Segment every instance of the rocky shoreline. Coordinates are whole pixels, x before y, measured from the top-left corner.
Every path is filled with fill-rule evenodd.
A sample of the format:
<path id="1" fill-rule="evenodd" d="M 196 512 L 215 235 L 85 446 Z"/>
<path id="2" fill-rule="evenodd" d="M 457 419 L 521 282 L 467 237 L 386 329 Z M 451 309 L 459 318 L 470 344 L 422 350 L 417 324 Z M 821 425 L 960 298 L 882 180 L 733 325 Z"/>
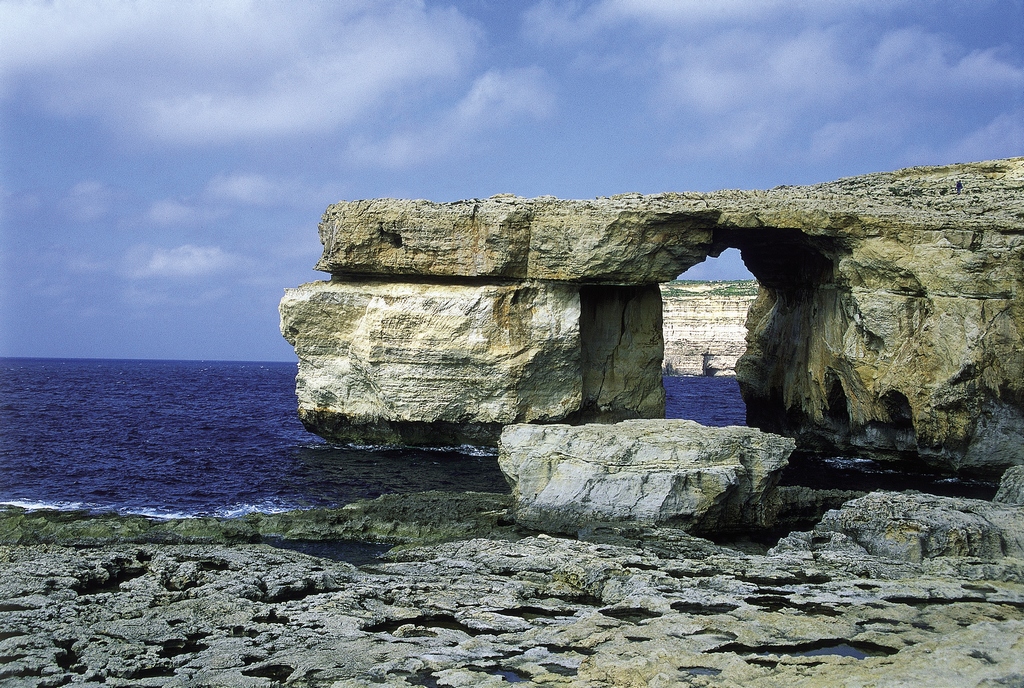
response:
<path id="1" fill-rule="evenodd" d="M 744 540 L 719 545 L 670 527 L 598 524 L 563 538 L 520 529 L 511 522 L 509 495 L 427 493 L 383 498 L 334 510 L 158 522 L 139 518 L 6 509 L 0 513 L 0 682 L 6 686 L 495 686 L 504 684 L 594 686 L 1024 686 L 1024 468 L 1008 471 L 996 501 L 957 499 L 912 493 L 875 492 L 848 502 L 806 531 L 795 531 L 769 549 Z M 359 566 L 266 544 L 276 538 L 278 546 L 353 539 L 401 544 L 384 557 Z"/>

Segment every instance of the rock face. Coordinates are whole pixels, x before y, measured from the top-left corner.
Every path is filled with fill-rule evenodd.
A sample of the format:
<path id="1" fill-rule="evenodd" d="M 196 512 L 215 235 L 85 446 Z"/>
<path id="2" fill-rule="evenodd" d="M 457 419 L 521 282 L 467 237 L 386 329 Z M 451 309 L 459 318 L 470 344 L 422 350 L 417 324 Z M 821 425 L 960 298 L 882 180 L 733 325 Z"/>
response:
<path id="1" fill-rule="evenodd" d="M 995 470 L 1024 462 L 1024 367 L 1022 290 L 1024 250 L 1024 205 L 1019 190 L 1024 182 L 1024 159 L 875 174 L 812 187 L 814 193 L 786 189 L 753 211 L 762 230 L 735 230 L 748 265 L 764 287 L 749 316 L 748 351 L 737 371 L 748 407 L 749 422 L 796 437 L 802 447 L 856 452 L 881 459 L 900 455 L 919 458 L 944 469 Z M 960 195 L 948 191 L 959 178 L 967 191 Z M 774 233 L 779 240 L 774 248 L 763 242 Z M 791 232 L 763 228 L 790 226 Z"/>
<path id="2" fill-rule="evenodd" d="M 475 286 L 369 282 L 353 283 L 319 282 L 288 291 L 282 304 L 282 329 L 303 362 L 297 385 L 302 422 L 330 435 L 363 442 L 419 443 L 445 438 L 451 443 L 484 442 L 504 424 L 563 418 L 580 408 L 583 390 L 581 374 L 578 290 L 550 283 Z"/>
<path id="3" fill-rule="evenodd" d="M 371 279 L 482 288 L 538 281 L 579 289 L 581 313 L 601 314 L 590 330 L 620 341 L 643 342 L 649 357 L 619 351 L 603 358 L 602 380 L 648 377 L 637 383 L 642 391 L 656 388 L 662 339 L 660 317 L 652 311 L 657 283 L 668 281 L 706 257 L 735 246 L 761 286 L 748 318 L 747 350 L 736 369 L 751 425 L 796 438 L 801 449 L 855 453 L 881 459 L 918 459 L 947 470 L 993 471 L 1024 463 L 1024 189 L 1024 157 L 1005 160 L 872 174 L 814 186 L 694 194 L 624 195 L 589 201 L 503 197 L 446 204 L 385 200 L 340 203 L 328 209 L 319 229 L 326 250 L 318 266 L 343 283 Z M 604 388 L 581 393 L 579 415 L 553 416 L 539 409 L 522 415 L 551 422 L 657 416 L 659 392 L 612 393 L 624 406 L 604 405 Z M 333 323 L 308 316 L 299 330 L 289 329 L 292 296 L 281 304 L 286 333 L 300 348 L 299 389 L 307 374 L 322 375 L 324 367 L 305 358 L 304 351 L 329 350 Z M 347 400 L 315 409 L 302 399 L 311 429 L 342 440 L 358 415 Z M 359 423 L 359 438 L 376 422 L 384 437 L 393 437 L 395 424 L 429 422 L 397 415 Z M 460 424 L 490 424 L 473 402 L 452 413 Z M 416 384 L 423 406 L 437 406 L 431 396 L 453 393 L 453 388 Z M 582 362 L 591 344 L 581 316 L 579 336 Z M 627 333 L 627 311 L 646 328 Z M 583 389 L 587 364 L 581 363 L 577 383 Z M 510 408 L 520 403 L 510 398 L 491 405 Z M 555 391 L 557 399 L 573 397 L 572 388 Z M 376 340 L 370 348 L 388 349 L 391 340 Z M 338 389 L 354 388 L 339 377 Z"/>
<path id="4" fill-rule="evenodd" d="M 634 193 L 590 201 L 567 201 L 549 197 L 527 199 L 506 195 L 448 203 L 389 199 L 335 203 L 327 209 L 318 228 L 325 251 L 316 268 L 337 276 L 380 275 L 446 278 L 455 277 L 531 279 L 589 283 L 645 285 L 668 281 L 679 275 L 678 265 L 702 262 L 711 246 L 713 214 L 678 208 L 671 197 L 662 201 Z"/>
<path id="5" fill-rule="evenodd" d="M 872 555 L 915 562 L 941 556 L 968 557 L 998 559 L 1006 556 L 1024 559 L 1024 508 L 981 500 L 945 497 L 918 493 L 874 492 L 846 503 L 841 509 L 828 511 L 815 529 L 816 533 L 842 533 Z"/>
<path id="6" fill-rule="evenodd" d="M 712 428 L 687 420 L 630 420 L 611 425 L 515 425 L 504 428 L 499 447 L 499 465 L 513 489 L 515 519 L 518 524 L 547 532 L 576 533 L 579 529 L 605 523 L 671 524 L 690 532 L 722 534 L 770 526 L 769 492 L 774 488 L 794 446 L 793 440 L 742 427 Z"/>
<path id="7" fill-rule="evenodd" d="M 300 417 L 306 427 L 330 439 L 368 443 L 425 444 L 495 444 L 502 426 L 512 423 L 603 420 L 664 415 L 664 393 L 660 378 L 660 303 L 657 287 L 581 287 L 560 283 L 529 280 L 500 285 L 441 285 L 430 283 L 320 281 L 287 291 L 282 303 L 282 330 L 301 358 L 297 386 Z"/>
<path id="8" fill-rule="evenodd" d="M 1021 506 L 1024 506 L 1024 466 L 1016 466 L 1006 470 L 1002 477 L 997 493 L 993 499 L 994 502 Z"/>
<path id="9" fill-rule="evenodd" d="M 749 309 L 757 295 L 757 281 L 709 282 L 687 281 L 675 281 L 661 286 L 663 306 L 663 328 L 665 344 L 663 371 L 664 375 L 701 376 L 733 376 L 738 360 L 746 350 L 746 320 Z"/>

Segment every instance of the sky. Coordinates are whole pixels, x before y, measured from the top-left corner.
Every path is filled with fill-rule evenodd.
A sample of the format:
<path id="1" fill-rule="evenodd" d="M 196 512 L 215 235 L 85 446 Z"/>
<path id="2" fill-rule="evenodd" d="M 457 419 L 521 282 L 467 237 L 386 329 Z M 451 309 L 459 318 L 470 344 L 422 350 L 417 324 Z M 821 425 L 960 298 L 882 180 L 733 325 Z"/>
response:
<path id="1" fill-rule="evenodd" d="M 326 277 L 312 269 L 321 249 L 315 228 L 326 205 L 340 200 L 396 196 L 446 201 L 505 193 L 587 198 L 625 192 L 702 191 L 812 183 L 875 171 L 1024 155 L 1024 0 L 603 0 L 587 1 L 206 0 L 0 0 L 0 356 L 254 360 L 295 360 L 278 331 L 277 304 L 285 288 Z M 728 279 L 749 276 L 735 251 L 688 271 L 687 278 Z"/>

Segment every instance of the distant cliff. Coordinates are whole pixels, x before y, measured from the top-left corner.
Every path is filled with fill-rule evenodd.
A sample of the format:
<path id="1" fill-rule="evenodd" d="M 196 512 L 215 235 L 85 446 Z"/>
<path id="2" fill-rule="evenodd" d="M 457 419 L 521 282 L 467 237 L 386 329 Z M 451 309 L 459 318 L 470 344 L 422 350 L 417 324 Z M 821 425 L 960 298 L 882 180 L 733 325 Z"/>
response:
<path id="1" fill-rule="evenodd" d="M 735 375 L 736 361 L 746 350 L 746 315 L 757 294 L 757 281 L 693 281 L 683 280 L 662 284 L 664 348 L 663 372 L 667 375 L 726 376 Z"/>

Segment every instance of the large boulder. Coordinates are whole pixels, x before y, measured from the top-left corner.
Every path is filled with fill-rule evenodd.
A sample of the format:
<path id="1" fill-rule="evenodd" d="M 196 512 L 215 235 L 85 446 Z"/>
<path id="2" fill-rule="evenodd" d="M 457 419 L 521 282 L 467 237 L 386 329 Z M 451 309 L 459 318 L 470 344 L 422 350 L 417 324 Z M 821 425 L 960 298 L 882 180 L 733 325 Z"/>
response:
<path id="1" fill-rule="evenodd" d="M 515 522 L 523 526 L 551 532 L 575 532 L 585 527 L 609 523 L 670 524 L 697 533 L 724 533 L 768 526 L 775 507 L 769 496 L 794 447 L 793 440 L 742 427 L 712 428 L 687 420 L 630 420 L 611 425 L 591 424 L 582 426 L 517 424 L 504 428 L 499 447 L 499 465 L 513 488 Z"/>
<path id="2" fill-rule="evenodd" d="M 1024 508 L 981 500 L 938 496 L 927 494 L 878 491 L 848 502 L 839 509 L 827 512 L 814 531 L 819 537 L 837 533 L 846 536 L 872 555 L 915 562 L 940 556 L 973 557 L 992 560 L 1007 557 L 1024 558 Z"/>

